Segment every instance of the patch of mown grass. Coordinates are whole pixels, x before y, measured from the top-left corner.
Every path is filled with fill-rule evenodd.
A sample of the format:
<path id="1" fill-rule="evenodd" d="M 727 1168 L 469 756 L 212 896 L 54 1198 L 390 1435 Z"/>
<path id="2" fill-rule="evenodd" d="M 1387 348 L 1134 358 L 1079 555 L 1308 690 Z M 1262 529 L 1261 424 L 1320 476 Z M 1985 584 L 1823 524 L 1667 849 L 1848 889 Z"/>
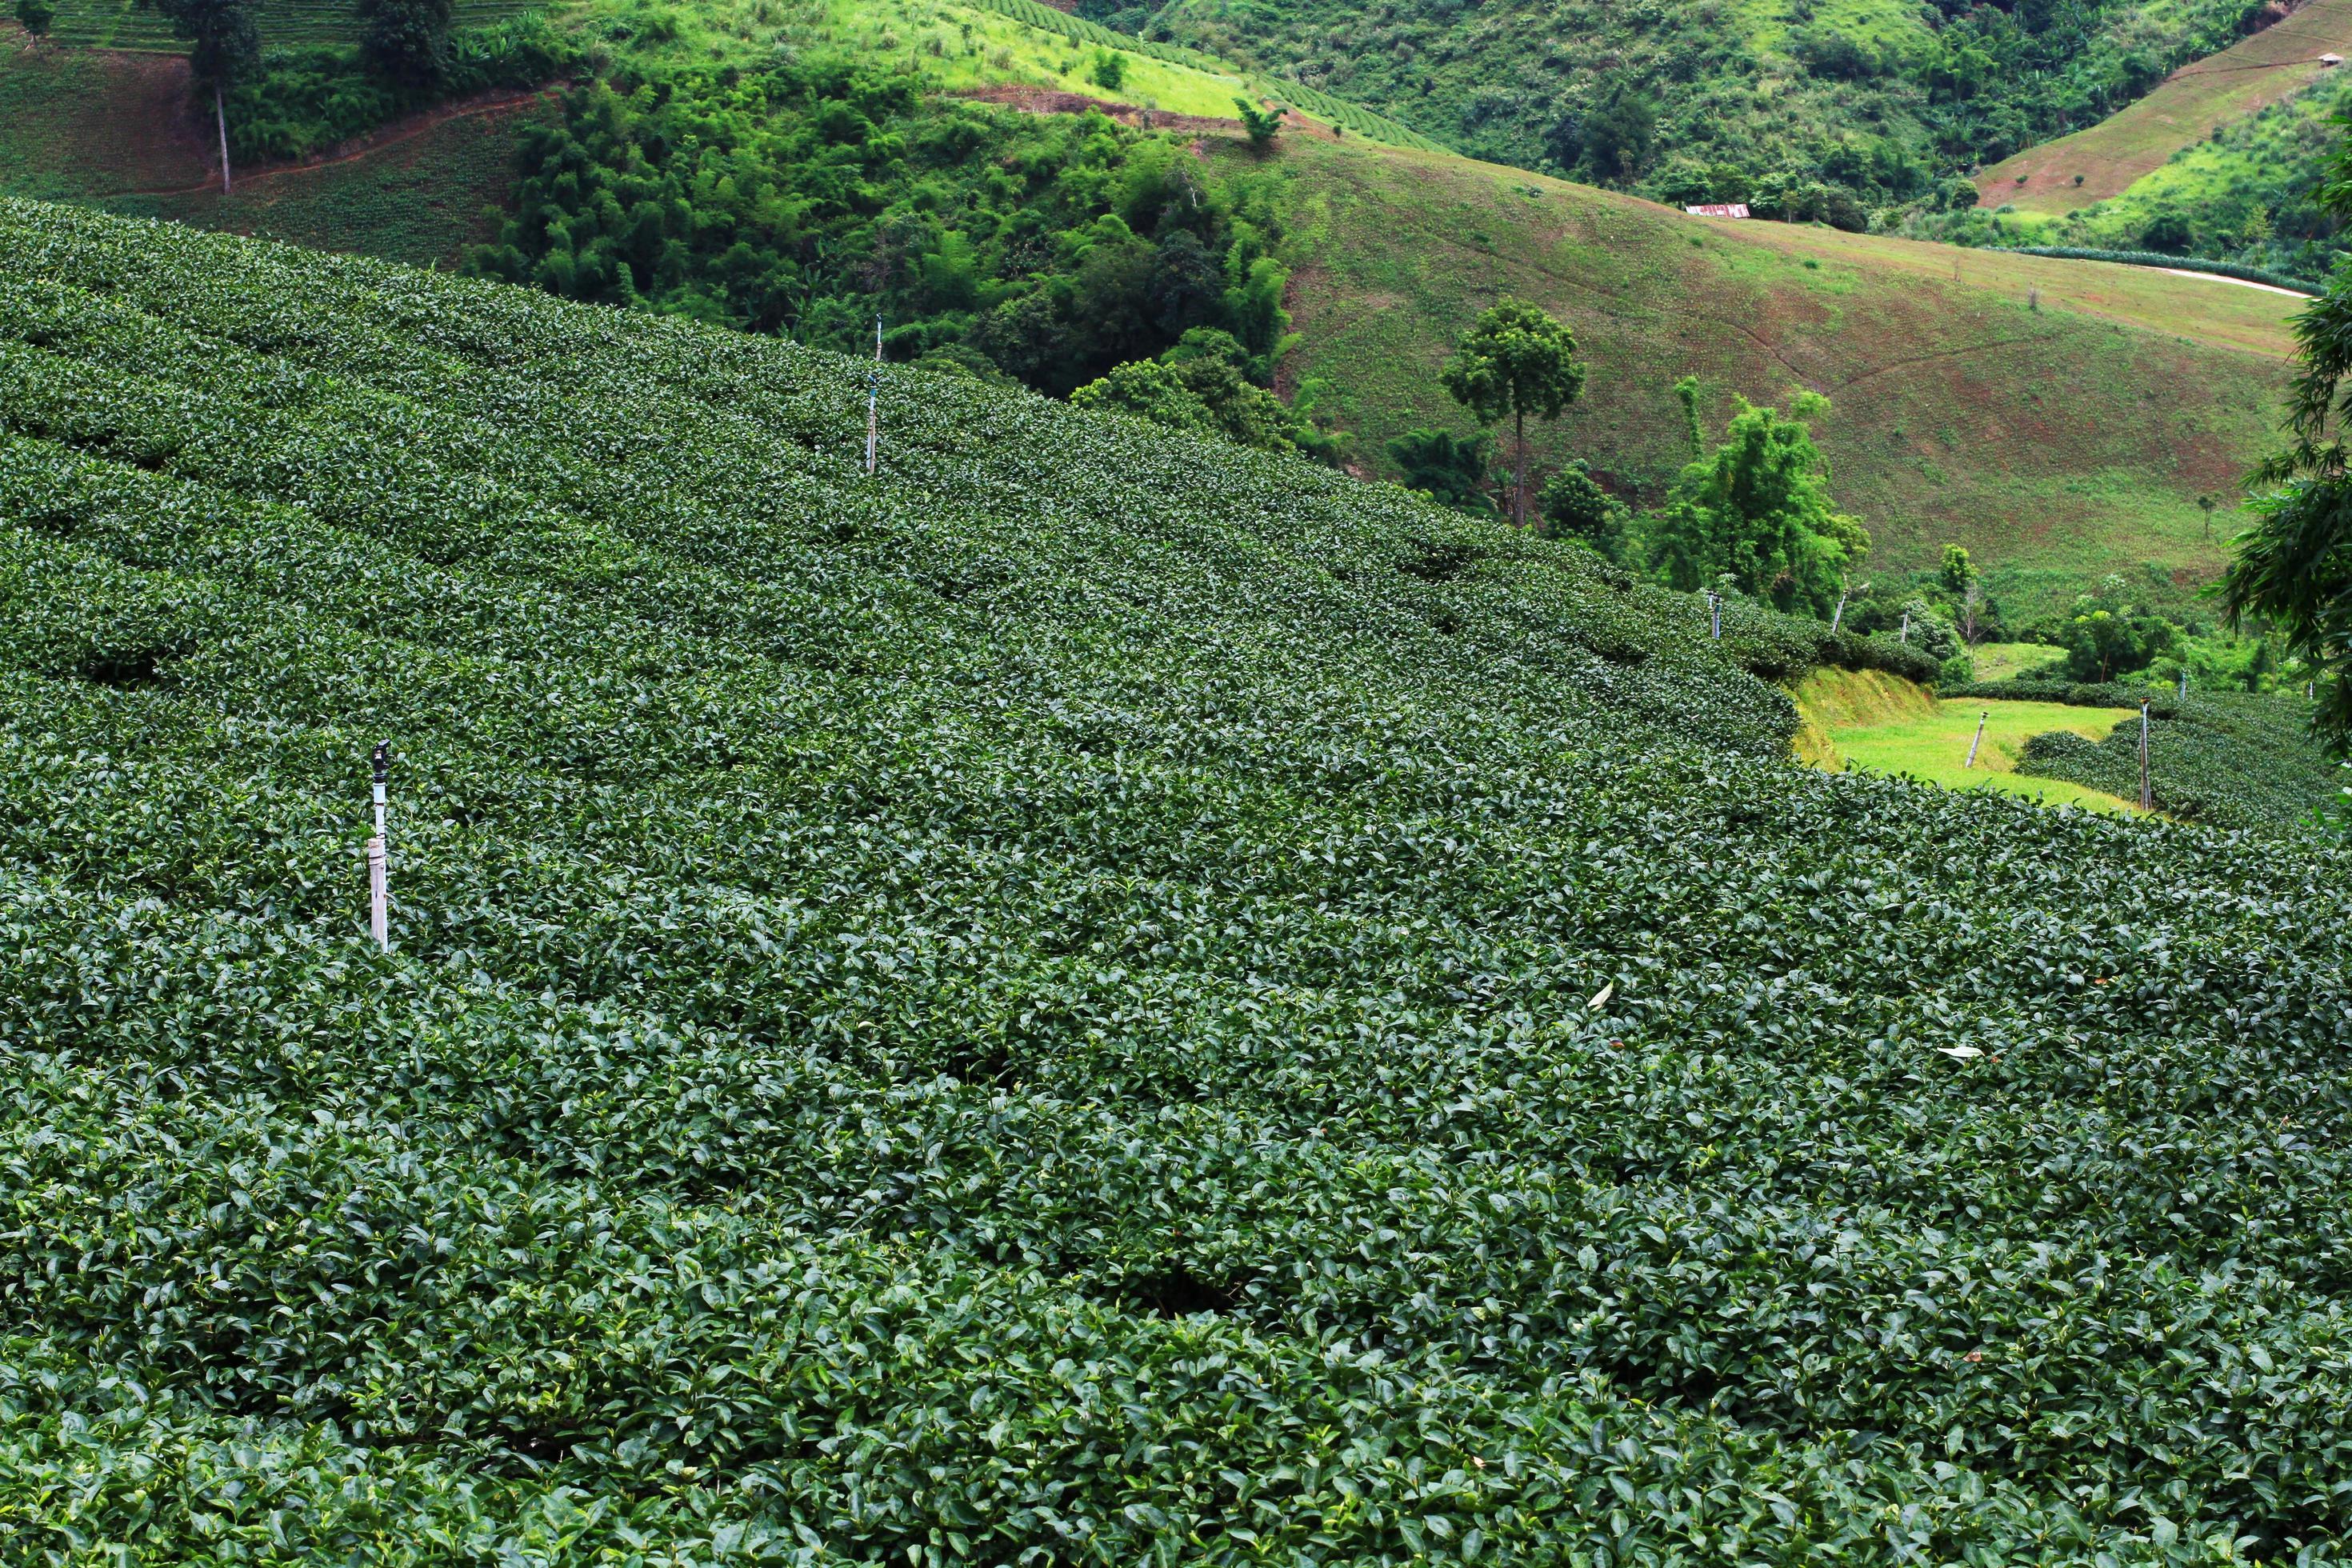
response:
<path id="1" fill-rule="evenodd" d="M 2130 803 L 2111 793 L 2066 779 L 2031 776 L 2015 772 L 2027 741 L 2034 735 L 2061 731 L 2095 742 L 2130 710 L 2089 709 L 2052 702 L 1940 700 L 1927 689 L 1881 672 L 1824 669 L 1810 673 L 1793 688 L 1801 722 L 1797 750 L 1800 760 L 1834 773 L 1853 769 L 1915 778 L 1948 788 L 1990 788 L 2054 804 L 2071 804 L 2102 811 L 2130 810 Z M 1980 716 L 1986 723 L 1973 767 L 1968 757 Z"/>

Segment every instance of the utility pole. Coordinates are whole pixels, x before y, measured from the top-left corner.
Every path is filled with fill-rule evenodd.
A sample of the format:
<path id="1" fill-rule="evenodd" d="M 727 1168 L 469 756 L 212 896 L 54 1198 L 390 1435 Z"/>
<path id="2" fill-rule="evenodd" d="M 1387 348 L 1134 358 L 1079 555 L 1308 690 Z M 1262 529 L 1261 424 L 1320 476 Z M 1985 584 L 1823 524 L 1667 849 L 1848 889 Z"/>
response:
<path id="1" fill-rule="evenodd" d="M 370 908 L 371 931 L 381 951 L 388 951 L 388 888 L 386 838 L 387 792 L 389 759 L 388 742 L 378 742 L 373 752 L 373 799 L 374 816 L 374 834 L 366 847 L 370 883 Z"/>
<path id="2" fill-rule="evenodd" d="M 1980 712 L 1980 717 L 1963 771 L 1972 770 L 1977 758 L 1989 717 L 1989 710 Z"/>

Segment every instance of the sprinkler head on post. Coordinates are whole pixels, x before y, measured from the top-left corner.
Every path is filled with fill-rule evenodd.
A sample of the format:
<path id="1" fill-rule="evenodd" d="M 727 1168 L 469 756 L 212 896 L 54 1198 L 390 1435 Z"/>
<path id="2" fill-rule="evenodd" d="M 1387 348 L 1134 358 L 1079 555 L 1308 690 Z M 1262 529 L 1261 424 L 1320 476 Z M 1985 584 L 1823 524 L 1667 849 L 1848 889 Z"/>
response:
<path id="1" fill-rule="evenodd" d="M 372 758 L 373 782 L 380 784 L 388 783 L 389 748 L 387 742 L 379 742 L 374 746 Z"/>

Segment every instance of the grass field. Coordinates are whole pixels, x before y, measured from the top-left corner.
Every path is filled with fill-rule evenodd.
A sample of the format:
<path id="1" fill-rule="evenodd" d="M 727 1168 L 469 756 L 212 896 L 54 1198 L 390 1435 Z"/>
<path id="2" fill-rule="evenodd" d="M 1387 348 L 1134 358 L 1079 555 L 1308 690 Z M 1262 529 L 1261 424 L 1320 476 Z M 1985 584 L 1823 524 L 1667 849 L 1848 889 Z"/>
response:
<path id="1" fill-rule="evenodd" d="M 1708 388 L 1708 418 L 1720 420 L 1735 393 L 1767 401 L 1809 387 L 1834 402 L 1817 433 L 1834 467 L 1836 493 L 1874 531 L 1875 571 L 1928 569 L 1947 542 L 1969 546 L 2011 615 L 2060 607 L 2098 574 L 2121 571 L 2157 602 L 2179 604 L 2220 569 L 2227 546 L 2208 538 L 2199 494 L 2227 495 L 2272 440 L 2294 300 L 2221 282 L 2116 266 L 1993 254 L 1806 226 L 1696 220 L 1642 201 L 1470 161 L 1315 142 L 1286 150 L 1301 264 L 1292 306 L 1304 337 L 1290 373 L 1328 384 L 1367 459 L 1378 467 L 1383 440 L 1418 424 L 1471 428 L 1438 386 L 1438 373 L 1456 336 L 1500 293 L 1531 299 L 1570 324 L 1592 369 L 1584 396 L 1558 425 L 1533 432 L 1539 467 L 1584 456 L 1613 488 L 1653 500 L 1687 456 L 1674 382 L 1695 373 Z"/>
<path id="2" fill-rule="evenodd" d="M 210 170 L 203 126 L 193 114 L 184 60 L 163 57 L 26 46 L 13 27 L 0 27 L 0 192 L 52 198 L 81 198 L 131 190 L 179 188 L 206 180 Z"/>
<path id="3" fill-rule="evenodd" d="M 2133 711 L 2026 701 L 1940 700 L 1920 688 L 1883 674 L 1825 670 L 1810 674 L 1794 690 L 1810 744 L 1800 740 L 1803 759 L 1832 772 L 1853 770 L 1911 777 L 1952 789 L 1988 788 L 2057 805 L 2074 805 L 2105 812 L 2136 809 L 2118 796 L 2066 780 L 2029 776 L 2014 772 L 2023 742 L 2032 735 L 2063 731 L 2097 742 Z M 1973 768 L 1969 765 L 1969 752 L 1981 716 L 1986 726 Z"/>
<path id="4" fill-rule="evenodd" d="M 168 195 L 113 197 L 99 204 L 129 216 L 173 218 L 210 228 L 278 239 L 317 249 L 375 256 L 421 266 L 452 266 L 469 246 L 495 238 L 499 222 L 493 211 L 504 207 L 516 179 L 515 137 L 525 125 L 557 117 L 552 100 L 529 99 L 454 117 L 356 159 L 274 171 L 239 182 L 226 201 L 210 188 Z"/>
<path id="5" fill-rule="evenodd" d="M 2324 72 L 2317 59 L 2323 53 L 2352 54 L 2352 0 L 2309 0 L 2300 10 L 2225 51 L 2184 68 L 2147 95 L 2096 125 L 2028 150 L 1985 170 L 1978 182 L 1982 206 L 2013 205 L 2024 213 L 2055 216 L 2116 195 L 2163 165 L 2175 151 L 2208 137 L 2215 127 L 2250 115 L 2313 84 Z"/>
<path id="6" fill-rule="evenodd" d="M 2000 680 L 2057 662 L 2062 658 L 2059 650 L 2045 644 L 2029 643 L 1988 643 L 1978 644 L 1970 649 L 1976 678 L 1979 681 Z"/>

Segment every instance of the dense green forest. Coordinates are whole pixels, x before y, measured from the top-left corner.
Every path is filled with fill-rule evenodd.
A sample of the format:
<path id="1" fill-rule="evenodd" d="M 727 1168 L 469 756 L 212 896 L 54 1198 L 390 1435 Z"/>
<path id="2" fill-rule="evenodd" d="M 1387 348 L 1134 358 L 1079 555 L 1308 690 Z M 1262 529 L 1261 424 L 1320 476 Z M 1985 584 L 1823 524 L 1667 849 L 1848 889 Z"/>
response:
<path id="1" fill-rule="evenodd" d="M 1974 204 L 1968 170 L 2114 112 L 2182 63 L 2221 47 L 2252 26 L 2261 6 L 2237 0 L 2030 0 L 2008 7 L 1941 0 L 1924 5 L 1800 1 L 1778 17 L 1728 0 L 1632 6 L 1607 0 L 1508 0 L 1475 7 L 1450 0 L 1386 0 L 1368 7 L 1329 0 L 1181 0 L 1157 10 L 1108 0 L 1082 0 L 1082 15 L 1295 73 L 1312 85 L 1361 100 L 1475 155 L 1569 174 L 1673 202 L 1746 201 L 1766 216 L 1861 228 L 1877 216 Z"/>
<path id="2" fill-rule="evenodd" d="M 841 59 L 745 71 L 725 68 L 635 82 L 593 81 L 572 94 L 562 126 L 534 132 L 523 148 L 524 175 L 503 239 L 472 257 L 470 269 L 578 300 L 648 307 L 819 345 L 870 353 L 878 311 L 887 358 L 1011 378 L 1063 395 L 1128 362 L 1154 359 L 1197 329 L 1229 334 L 1251 379 L 1266 382 L 1286 342 L 1279 221 L 1265 185 L 1278 172 L 1213 177 L 1178 138 L 1120 127 L 1102 115 L 1038 115 L 925 94 L 916 79 L 867 73 Z"/>
<path id="3" fill-rule="evenodd" d="M 2177 151 L 2163 166 L 2122 195 L 2046 218 L 1989 208 L 1915 216 L 1901 226 L 1907 237 L 1971 245 L 2032 244 L 2176 255 L 2237 263 L 2306 280 L 2321 280 L 2352 244 L 2352 233 L 2327 203 L 2328 160 L 2344 138 L 2342 115 L 2352 106 L 2352 76 L 2330 75 L 2311 89 L 2211 132 Z"/>

